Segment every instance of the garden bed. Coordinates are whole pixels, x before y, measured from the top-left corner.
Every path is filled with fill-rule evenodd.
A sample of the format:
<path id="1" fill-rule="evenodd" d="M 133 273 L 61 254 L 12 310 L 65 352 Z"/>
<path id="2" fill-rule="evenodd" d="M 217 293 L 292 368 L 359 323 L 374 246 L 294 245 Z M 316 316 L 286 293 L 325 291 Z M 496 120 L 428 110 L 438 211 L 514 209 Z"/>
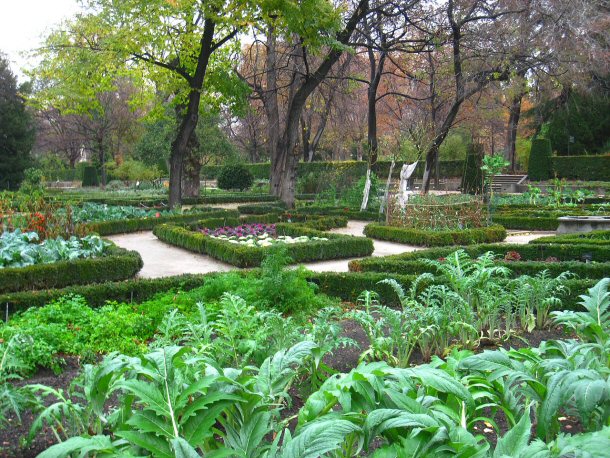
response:
<path id="1" fill-rule="evenodd" d="M 239 213 L 233 210 L 226 210 L 210 208 L 201 209 L 182 214 L 162 216 L 157 216 L 141 218 L 134 218 L 117 220 L 93 222 L 82 223 L 78 229 L 85 232 L 93 232 L 102 235 L 109 235 L 152 230 L 156 225 L 170 223 L 185 224 L 195 222 L 204 218 L 224 218 L 237 217 Z"/>
<path id="2" fill-rule="evenodd" d="M 610 250 L 610 231 L 593 231 L 591 232 L 578 234 L 560 235 L 543 237 L 535 239 L 529 242 L 531 244 L 567 244 L 590 245 L 596 245 L 607 246 Z"/>
<path id="3" fill-rule="evenodd" d="M 364 230 L 365 235 L 371 238 L 418 246 L 434 246 L 465 245 L 481 243 L 499 242 L 506 238 L 506 231 L 503 227 L 498 225 L 478 228 L 455 230 L 435 230 L 437 231 L 401 227 L 389 226 L 384 224 L 372 223 L 366 226 Z"/>
<path id="4" fill-rule="evenodd" d="M 143 265 L 140 255 L 136 252 L 117 247 L 111 244 L 100 257 L 77 259 L 29 266 L 0 269 L 0 292 L 4 293 L 20 291 L 48 289 L 53 288 L 61 288 L 71 285 L 81 285 L 111 281 L 125 280 L 136 275 Z"/>
<path id="5" fill-rule="evenodd" d="M 478 257 L 490 251 L 496 255 L 494 265 L 510 269 L 513 277 L 519 275 L 536 275 L 546 271 L 549 275 L 556 276 L 568 271 L 580 278 L 587 279 L 597 279 L 605 277 L 610 270 L 610 249 L 602 247 L 593 247 L 582 245 L 575 247 L 567 245 L 510 245 L 477 245 L 460 247 L 471 257 Z M 384 257 L 372 258 L 350 261 L 349 266 L 350 271 L 357 272 L 380 272 L 407 275 L 418 275 L 422 273 L 436 273 L 436 268 L 429 260 L 442 260 L 455 251 L 457 247 L 441 247 L 409 253 Z"/>
<path id="6" fill-rule="evenodd" d="M 275 227 L 277 236 L 300 238 L 301 242 L 289 244 L 289 255 L 294 263 L 367 256 L 373 253 L 373 246 L 372 241 L 361 237 L 331 234 L 309 228 L 303 225 L 290 223 L 278 223 Z M 211 237 L 188 228 L 171 225 L 159 225 L 154 228 L 153 232 L 162 241 L 199 253 L 208 255 L 214 258 L 239 267 L 254 267 L 259 265 L 271 246 L 246 246 L 240 243 Z M 205 225 L 210 229 L 220 228 L 221 224 Z M 303 237 L 307 237 L 309 241 L 304 241 Z"/>

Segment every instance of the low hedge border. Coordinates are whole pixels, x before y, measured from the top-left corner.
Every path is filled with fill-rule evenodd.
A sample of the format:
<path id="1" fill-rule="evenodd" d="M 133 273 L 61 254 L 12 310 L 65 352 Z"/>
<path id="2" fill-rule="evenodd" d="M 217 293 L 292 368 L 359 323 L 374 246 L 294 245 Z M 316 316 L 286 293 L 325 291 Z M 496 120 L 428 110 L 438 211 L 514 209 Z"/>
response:
<path id="1" fill-rule="evenodd" d="M 598 231 L 594 231 L 586 233 L 580 233 L 551 236 L 538 238 L 529 242 L 531 244 L 567 244 L 590 245 L 596 245 L 607 246 L 610 250 L 610 230 L 602 230 Z"/>
<path id="2" fill-rule="evenodd" d="M 157 224 L 174 223 L 181 223 L 185 224 L 197 221 L 203 218 L 228 217 L 235 217 L 240 216 L 238 212 L 234 210 L 211 209 L 197 209 L 197 212 L 178 215 L 143 218 L 136 218 L 117 220 L 96 222 L 84 223 L 78 226 L 83 231 L 89 233 L 93 232 L 103 236 L 117 234 L 152 230 Z"/>
<path id="3" fill-rule="evenodd" d="M 377 223 L 372 223 L 365 226 L 364 233 L 367 237 L 411 245 L 426 246 L 467 245 L 481 243 L 498 242 L 506 239 L 506 231 L 504 227 L 497 225 L 487 227 L 479 228 L 457 230 L 435 231 L 430 231 L 418 229 L 389 226 Z"/>
<path id="4" fill-rule="evenodd" d="M 0 269 L 0 293 L 65 287 L 71 285 L 79 285 L 128 279 L 136 275 L 143 265 L 142 259 L 137 251 L 131 251 L 112 245 L 104 255 L 99 257 L 57 262 L 48 264 L 39 264 L 30 266 Z"/>
<path id="5" fill-rule="evenodd" d="M 314 214 L 330 216 L 344 216 L 351 220 L 370 221 L 378 221 L 385 216 L 384 215 L 380 215 L 378 211 L 371 211 L 369 210 L 361 211 L 348 208 L 344 208 L 320 206 L 310 205 L 312 206 L 298 206 L 296 211 L 299 213 L 308 214 Z"/>
<path id="6" fill-rule="evenodd" d="M 352 271 L 363 271 L 368 269 L 360 268 L 361 265 L 379 263 L 377 262 L 407 261 L 444 258 L 459 249 L 463 250 L 472 257 L 476 257 L 490 251 L 498 254 L 500 258 L 504 258 L 505 254 L 512 251 L 519 253 L 522 261 L 535 261 L 552 257 L 557 258 L 560 262 L 573 261 L 582 261 L 585 256 L 598 263 L 605 263 L 610 262 L 610 248 L 602 246 L 588 245 L 548 244 L 480 244 L 465 246 L 453 246 L 437 247 L 389 256 L 351 261 L 350 266 Z"/>
<path id="7" fill-rule="evenodd" d="M 594 263 L 588 263 L 575 261 L 557 262 L 529 261 L 497 261 L 495 265 L 509 268 L 512 272 L 512 276 L 527 275 L 533 276 L 545 270 L 552 276 L 557 276 L 564 272 L 568 271 L 578 276 L 578 278 L 587 278 L 600 279 L 606 277 L 610 271 L 610 262 Z M 436 268 L 427 264 L 424 260 L 399 260 L 385 261 L 380 258 L 375 258 L 370 262 L 366 261 L 358 264 L 350 264 L 350 271 L 367 272 L 381 272 L 406 275 L 418 275 L 426 272 L 436 274 L 437 272 Z"/>
<path id="8" fill-rule="evenodd" d="M 255 215 L 259 215 L 271 213 L 282 212 L 286 211 L 286 205 L 280 202 L 272 204 L 261 204 L 241 205 L 236 208 L 240 214 Z"/>
<path id="9" fill-rule="evenodd" d="M 209 274 L 187 274 L 156 279 L 136 279 L 87 285 L 71 286 L 59 289 L 50 289 L 38 291 L 29 291 L 0 294 L 0 303 L 7 307 L 9 315 L 32 307 L 39 307 L 67 295 L 82 295 L 92 307 L 102 306 L 108 301 L 127 302 L 142 302 L 150 299 L 159 294 L 174 290 L 187 291 L 202 286 L 206 280 L 223 273 L 211 273 Z M 352 272 L 342 273 L 327 272 L 321 273 L 312 272 L 307 275 L 310 281 L 318 286 L 320 292 L 346 301 L 355 302 L 363 290 L 371 290 L 380 294 L 381 302 L 387 305 L 398 305 L 398 299 L 389 286 L 377 284 L 381 280 L 391 278 L 396 280 L 405 290 L 409 288 L 414 278 L 414 276 L 374 272 L 356 273 Z M 597 280 L 584 280 L 572 279 L 565 283 L 570 292 L 560 309 L 580 310 L 578 296 L 597 283 Z"/>
<path id="10" fill-rule="evenodd" d="M 558 226 L 558 217 L 542 217 L 522 216 L 498 214 L 494 214 L 492 219 L 495 224 L 501 225 L 507 229 L 544 231 L 555 231 Z"/>
<path id="11" fill-rule="evenodd" d="M 298 223 L 315 230 L 326 231 L 337 228 L 346 227 L 348 223 L 348 219 L 343 216 L 332 216 L 310 215 L 296 214 L 274 213 L 258 215 L 243 215 L 239 218 L 242 223 L 251 224 L 255 223 L 268 224 L 283 222 L 291 222 Z"/>
<path id="12" fill-rule="evenodd" d="M 294 263 L 367 256 L 373 253 L 373 244 L 371 240 L 361 237 L 331 234 L 308 228 L 300 224 L 286 223 L 277 223 L 276 230 L 279 235 L 297 236 L 324 237 L 330 239 L 325 241 L 315 241 L 290 245 L 289 254 Z M 156 226 L 152 232 L 161 240 L 197 253 L 206 254 L 216 259 L 242 268 L 259 266 L 263 258 L 270 249 L 266 247 L 248 247 L 209 237 L 201 233 L 195 232 L 186 228 L 168 224 Z"/>

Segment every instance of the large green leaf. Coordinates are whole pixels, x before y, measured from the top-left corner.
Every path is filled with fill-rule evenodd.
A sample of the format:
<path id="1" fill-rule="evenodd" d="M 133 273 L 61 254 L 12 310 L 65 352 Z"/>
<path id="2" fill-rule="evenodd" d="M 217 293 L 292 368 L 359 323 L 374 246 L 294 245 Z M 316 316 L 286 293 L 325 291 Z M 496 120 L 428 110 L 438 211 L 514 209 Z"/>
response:
<path id="1" fill-rule="evenodd" d="M 325 418 L 309 423 L 298 432 L 283 448 L 281 455 L 282 458 L 317 458 L 338 449 L 349 434 L 360 431 L 360 427 L 349 421 L 340 419 L 334 418 Z"/>
<path id="2" fill-rule="evenodd" d="M 512 428 L 502 437 L 498 441 L 493 454 L 493 458 L 517 457 L 528 445 L 529 440 L 531 436 L 531 428 L 530 411 L 529 407 L 516 425 Z"/>

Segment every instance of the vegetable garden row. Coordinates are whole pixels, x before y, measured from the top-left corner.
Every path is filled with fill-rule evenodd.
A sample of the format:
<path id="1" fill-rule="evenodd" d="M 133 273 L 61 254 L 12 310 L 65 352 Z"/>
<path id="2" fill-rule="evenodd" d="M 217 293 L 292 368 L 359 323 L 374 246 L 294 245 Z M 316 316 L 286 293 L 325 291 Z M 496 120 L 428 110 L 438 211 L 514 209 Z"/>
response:
<path id="1" fill-rule="evenodd" d="M 0 300 L 6 305 L 9 321 L 0 326 L 0 404 L 1 438 L 6 456 L 131 456 L 188 457 L 213 455 L 246 457 L 399 456 L 557 457 L 562 456 L 605 456 L 610 453 L 609 406 L 610 279 L 610 232 L 542 238 L 525 245 L 503 244 L 505 228 L 493 226 L 471 229 L 480 235 L 468 235 L 468 229 L 439 228 L 399 241 L 441 246 L 390 257 L 371 257 L 373 240 L 327 232 L 357 216 L 370 221 L 368 236 L 377 237 L 393 228 L 373 211 L 360 214 L 352 208 L 303 204 L 289 212 L 273 201 L 226 210 L 207 207 L 176 213 L 157 208 L 117 207 L 90 203 L 46 221 L 41 233 L 28 231 L 33 208 L 16 208 L 5 216 L 0 251 L 4 263 L 0 268 Z M 138 254 L 118 247 L 95 236 L 136 230 L 152 230 L 161 240 L 250 269 L 148 280 L 132 278 L 143 264 Z M 287 265 L 304 261 L 356 257 L 347 273 L 314 273 Z M 72 239 L 57 233 L 59 221 L 67 216 L 79 231 Z M 537 208 L 513 207 L 536 220 Z"/>

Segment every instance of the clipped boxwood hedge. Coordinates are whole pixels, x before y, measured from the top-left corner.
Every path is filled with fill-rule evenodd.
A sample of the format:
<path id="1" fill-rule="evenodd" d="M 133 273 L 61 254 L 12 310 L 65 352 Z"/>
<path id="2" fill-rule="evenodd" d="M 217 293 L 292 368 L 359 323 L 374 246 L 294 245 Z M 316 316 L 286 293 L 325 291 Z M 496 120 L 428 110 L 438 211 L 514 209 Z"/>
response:
<path id="1" fill-rule="evenodd" d="M 134 218 L 118 220 L 85 223 L 80 225 L 80 229 L 88 233 L 96 233 L 103 236 L 117 234 L 152 230 L 157 224 L 172 223 L 181 223 L 185 224 L 190 223 L 206 218 L 236 217 L 240 214 L 234 210 L 212 209 L 214 208 L 204 209 L 197 209 L 197 212 L 192 212 L 180 215 L 161 216 L 157 218 L 153 217 L 141 218 Z"/>
<path id="2" fill-rule="evenodd" d="M 555 231 L 558 226 L 558 220 L 556 216 L 550 217 L 526 216 L 521 216 L 524 214 L 512 213 L 498 213 L 493 215 L 492 219 L 495 224 L 499 224 L 507 229 L 542 231 Z"/>
<path id="3" fill-rule="evenodd" d="M 377 272 L 396 273 L 406 275 L 415 275 L 425 272 L 435 273 L 437 269 L 427 264 L 426 259 L 440 259 L 446 257 L 460 248 L 464 249 L 471 257 L 479 256 L 489 251 L 496 253 L 499 259 L 496 265 L 502 265 L 511 269 L 514 275 L 534 275 L 547 269 L 551 275 L 557 275 L 568 270 L 582 278 L 604 278 L 610 271 L 610 247 L 583 245 L 538 245 L 534 244 L 522 245 L 515 244 L 497 245 L 482 244 L 463 247 L 448 247 L 434 248 L 392 256 L 354 260 L 349 263 L 349 271 L 360 272 Z M 502 261 L 507 252 L 518 252 L 521 258 L 519 261 Z M 587 263 L 583 262 L 586 256 L 596 262 Z M 557 262 L 545 262 L 549 258 L 556 258 Z"/>
<path id="4" fill-rule="evenodd" d="M 506 239 L 506 231 L 504 227 L 497 225 L 487 227 L 457 230 L 434 231 L 390 226 L 384 224 L 372 223 L 365 227 L 364 232 L 367 237 L 411 245 L 428 246 L 466 245 L 480 243 L 498 242 Z"/>
<path id="5" fill-rule="evenodd" d="M 36 291 L 28 291 L 0 294 L 0 303 L 7 307 L 9 314 L 32 307 L 39 307 L 66 295 L 82 295 L 92 307 L 103 306 L 107 301 L 128 302 L 141 302 L 151 299 L 157 294 L 175 290 L 187 291 L 202 286 L 207 279 L 223 274 L 218 272 L 208 274 L 187 274 L 156 279 L 140 279 L 85 285 L 71 286 L 60 289 L 51 289 Z M 394 292 L 386 285 L 379 285 L 379 281 L 389 278 L 395 279 L 406 291 L 415 277 L 409 275 L 369 272 L 358 273 L 350 272 L 342 273 L 326 272 L 322 273 L 310 272 L 308 280 L 318 285 L 319 292 L 348 301 L 355 302 L 363 290 L 371 290 L 380 294 L 381 302 L 387 305 L 398 305 L 398 300 Z M 598 280 L 581 279 L 567 280 L 566 285 L 570 291 L 569 297 L 565 298 L 561 309 L 581 310 L 578 304 L 578 296 L 594 285 Z"/>
<path id="6" fill-rule="evenodd" d="M 377 221 L 384 215 L 380 215 L 378 211 L 367 210 L 363 211 L 347 208 L 332 207 L 311 205 L 312 206 L 302 206 L 297 208 L 298 213 L 337 216 L 345 216 L 351 220 L 370 221 Z"/>
<path id="7" fill-rule="evenodd" d="M 289 254 L 294 263 L 367 256 L 373 252 L 373 244 L 371 240 L 361 237 L 331 234 L 308 228 L 300 224 L 286 223 L 277 223 L 276 228 L 278 235 L 320 237 L 328 238 L 330 240 L 317 240 L 304 243 L 293 244 L 289 246 Z M 209 237 L 201 233 L 190 230 L 188 228 L 165 224 L 156 226 L 152 232 L 161 240 L 197 253 L 206 254 L 221 261 L 240 267 L 250 267 L 259 266 L 263 258 L 269 252 L 269 247 L 248 247 Z"/>
<path id="8" fill-rule="evenodd" d="M 255 215 L 259 215 L 278 212 L 284 212 L 286 208 L 286 205 L 280 202 L 276 203 L 270 204 L 259 204 L 241 205 L 236 208 L 242 214 Z"/>
<path id="9" fill-rule="evenodd" d="M 560 178 L 572 179 L 588 181 L 610 181 L 610 153 L 605 155 L 583 156 L 556 156 L 551 158 L 552 166 L 555 175 Z"/>
<path id="10" fill-rule="evenodd" d="M 71 285 L 78 285 L 123 280 L 135 276 L 143 265 L 140 255 L 135 251 L 130 251 L 111 245 L 104 255 L 92 258 L 78 259 L 47 264 L 40 264 L 23 267 L 6 268 L 0 269 L 0 293 L 29 290 L 60 288 Z"/>
<path id="11" fill-rule="evenodd" d="M 348 223 L 348 218 L 344 216 L 330 216 L 314 215 L 294 213 L 290 214 L 284 213 L 271 213 L 260 215 L 242 215 L 240 218 L 241 223 L 251 224 L 254 223 L 271 224 L 281 222 L 289 222 L 300 223 L 305 226 L 315 230 L 326 231 L 337 228 L 346 227 Z"/>
<path id="12" fill-rule="evenodd" d="M 590 245 L 598 245 L 607 246 L 610 250 L 610 230 L 601 230 L 599 231 L 594 231 L 586 233 L 578 233 L 543 237 L 530 241 L 531 244 L 567 244 Z"/>

